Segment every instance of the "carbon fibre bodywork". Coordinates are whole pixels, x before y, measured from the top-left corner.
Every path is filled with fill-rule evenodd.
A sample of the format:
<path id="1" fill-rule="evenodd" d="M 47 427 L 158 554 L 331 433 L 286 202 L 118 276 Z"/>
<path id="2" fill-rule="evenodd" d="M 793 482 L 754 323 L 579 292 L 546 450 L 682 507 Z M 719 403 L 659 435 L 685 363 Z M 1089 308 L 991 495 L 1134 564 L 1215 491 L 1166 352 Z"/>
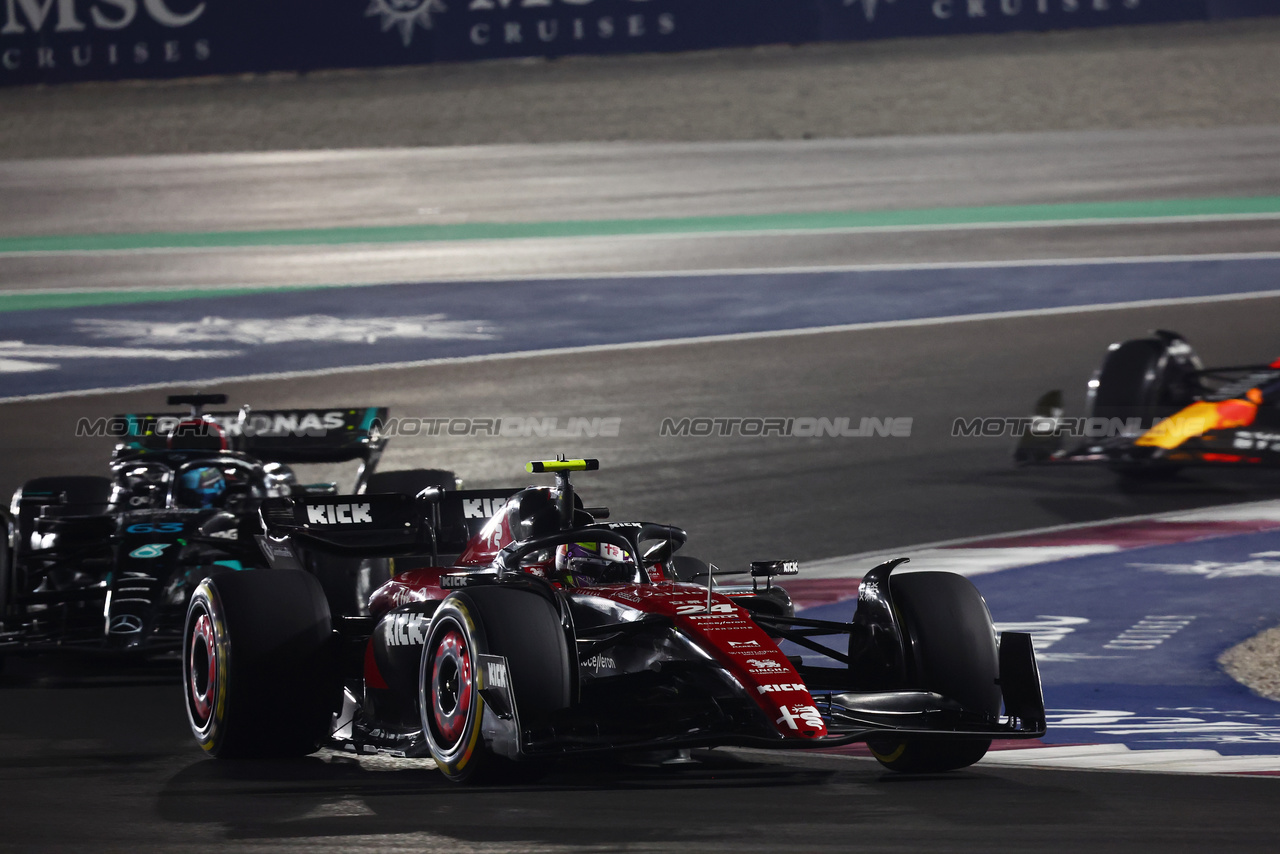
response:
<path id="1" fill-rule="evenodd" d="M 762 561 L 740 571 L 751 583 L 729 587 L 722 572 L 675 554 L 687 537 L 680 528 L 652 523 L 600 521 L 609 511 L 583 506 L 563 475 L 556 486 L 469 493 L 367 496 L 360 500 L 362 524 L 332 524 L 333 512 L 308 499 L 269 501 L 263 509 L 268 541 L 288 566 L 312 550 L 399 552 L 397 576 L 373 594 L 368 618 L 336 621 L 344 691 L 329 744 L 346 750 L 432 757 L 452 777 L 467 760 L 440 753 L 441 732 L 453 737 L 452 715 L 463 707 L 458 692 L 471 691 L 477 748 L 508 760 L 532 760 L 579 754 L 675 750 L 697 746 L 744 745 L 784 749 L 829 747 L 877 738 L 984 743 L 994 738 L 1035 738 L 1043 734 L 1045 714 L 1035 659 L 1028 637 L 1007 634 L 999 647 L 984 603 L 966 579 L 942 572 L 962 588 L 979 647 L 990 650 L 990 660 L 971 671 L 988 674 L 950 694 L 935 689 L 922 664 L 924 635 L 906 622 L 893 579 L 903 560 L 888 561 L 866 574 L 850 622 L 798 619 L 778 578 L 797 572 L 794 562 Z M 522 638 L 495 624 L 496 611 L 484 603 L 501 598 L 549 615 L 559 641 L 546 645 L 548 656 L 566 655 L 568 685 L 564 699 L 530 701 Z M 585 542 L 611 545 L 634 561 L 634 576 L 624 583 L 568 584 L 552 557 L 562 545 Z M 554 507 L 553 526 L 532 533 L 526 523 L 528 506 Z M 448 533 L 467 507 L 489 511 L 466 519 L 470 536 L 463 542 Z M 472 654 L 463 660 L 450 650 L 465 644 Z M 441 641 L 443 618 L 457 628 Z M 442 661 L 451 667 L 447 684 L 439 677 Z M 333 506 L 356 502 L 356 497 L 335 497 Z M 450 692 L 443 717 L 438 692 Z"/>

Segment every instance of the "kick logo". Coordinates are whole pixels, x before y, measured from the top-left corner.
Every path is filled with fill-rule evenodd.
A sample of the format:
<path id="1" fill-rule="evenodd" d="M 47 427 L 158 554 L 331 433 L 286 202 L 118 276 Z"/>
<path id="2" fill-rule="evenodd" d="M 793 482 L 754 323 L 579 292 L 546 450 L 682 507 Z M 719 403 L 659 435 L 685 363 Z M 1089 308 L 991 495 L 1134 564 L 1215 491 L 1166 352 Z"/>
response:
<path id="1" fill-rule="evenodd" d="M 307 524 L 372 524 L 373 520 L 370 514 L 371 504 L 367 503 L 352 504 L 306 505 L 307 519 Z"/>
<path id="2" fill-rule="evenodd" d="M 481 498 L 479 499 L 463 499 L 463 514 L 465 519 L 492 518 L 506 503 L 506 498 Z"/>
<path id="3" fill-rule="evenodd" d="M 446 12 L 448 7 L 440 0 L 372 0 L 366 12 L 366 17 L 380 16 L 383 33 L 393 28 L 398 28 L 405 48 L 410 46 L 416 24 L 426 31 L 433 28 L 432 14 Z"/>
<path id="4" fill-rule="evenodd" d="M 797 683 L 779 683 L 777 684 L 766 684 L 757 686 L 757 691 L 761 694 L 781 692 L 808 691 L 805 685 Z"/>
<path id="5" fill-rule="evenodd" d="M 425 640 L 423 629 L 430 621 L 429 617 L 415 613 L 390 614 L 384 621 L 386 642 L 390 646 L 421 646 Z"/>

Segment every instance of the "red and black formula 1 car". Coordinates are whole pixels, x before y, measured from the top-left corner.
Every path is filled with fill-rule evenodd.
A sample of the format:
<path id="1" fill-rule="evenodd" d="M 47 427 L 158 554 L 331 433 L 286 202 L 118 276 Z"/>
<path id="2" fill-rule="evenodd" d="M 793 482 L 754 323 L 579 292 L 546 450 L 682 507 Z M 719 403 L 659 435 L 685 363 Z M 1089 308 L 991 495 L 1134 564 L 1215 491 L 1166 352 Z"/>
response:
<path id="1" fill-rule="evenodd" d="M 1064 418 L 1061 391 L 1049 392 L 1040 399 L 1015 452 L 1015 461 L 1027 464 L 1104 463 L 1125 476 L 1164 476 L 1186 466 L 1280 467 L 1280 359 L 1264 364 L 1205 368 L 1188 342 L 1176 332 L 1157 330 L 1149 337 L 1114 343 L 1088 385 L 1088 418 Z M 1070 437 L 1079 440 L 1068 446 Z"/>
<path id="2" fill-rule="evenodd" d="M 321 747 L 431 758 L 448 778 L 461 782 L 497 776 L 562 756 L 608 753 L 660 754 L 698 746 L 741 745 L 771 748 L 820 748 L 866 741 L 884 766 L 907 773 L 967 767 L 983 756 L 993 738 L 1034 738 L 1043 735 L 1046 717 L 1030 635 L 1006 632 L 998 642 L 985 602 L 967 579 L 948 572 L 895 572 L 904 559 L 889 561 L 867 573 L 850 623 L 796 618 L 788 595 L 773 580 L 797 572 L 794 561 L 753 562 L 749 586 L 716 586 L 707 563 L 674 554 L 687 539 L 679 527 L 643 522 L 607 522 L 608 509 L 584 507 L 570 483 L 569 472 L 597 469 L 596 460 L 560 460 L 528 464 L 529 472 L 555 472 L 555 487 L 277 500 L 264 505 L 265 546 L 278 568 L 211 577 L 195 593 L 187 616 L 184 658 L 188 723 L 203 749 L 217 757 L 307 754 Z M 402 571 L 372 596 L 369 617 L 333 619 L 311 575 L 289 569 L 313 549 L 347 554 L 418 555 L 419 567 Z M 818 655 L 788 655 L 784 641 Z"/>
<path id="3" fill-rule="evenodd" d="M 379 407 L 203 412 L 203 407 L 227 402 L 224 394 L 170 396 L 170 406 L 189 405 L 189 413 L 130 413 L 103 420 L 102 433 L 118 438 L 108 476 L 41 477 L 28 481 L 14 493 L 9 515 L 0 514 L 8 534 L 0 543 L 0 654 L 70 651 L 172 656 L 180 649 L 187 605 L 192 591 L 208 574 L 268 566 L 255 539 L 262 531 L 259 508 L 270 497 L 336 493 L 336 484 L 300 484 L 291 465 L 358 461 L 357 490 L 379 492 L 457 485 L 452 473 L 435 470 L 372 473 L 385 444 L 375 425 L 388 413 Z M 370 591 L 389 577 L 385 563 L 327 557 L 310 562 L 307 569 L 318 576 L 336 613 L 359 613 Z"/>

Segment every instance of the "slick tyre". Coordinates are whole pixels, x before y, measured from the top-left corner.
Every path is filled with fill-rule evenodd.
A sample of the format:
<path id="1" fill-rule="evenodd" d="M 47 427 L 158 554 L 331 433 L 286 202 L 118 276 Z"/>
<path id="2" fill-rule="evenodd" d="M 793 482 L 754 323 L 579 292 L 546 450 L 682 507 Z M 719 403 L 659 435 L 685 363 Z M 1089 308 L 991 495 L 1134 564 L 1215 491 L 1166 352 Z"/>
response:
<path id="1" fill-rule="evenodd" d="M 997 681 L 999 669 L 995 632 L 986 604 L 972 583 L 960 575 L 946 572 L 920 572 L 891 577 L 892 600 L 905 634 L 909 687 L 935 692 L 960 702 L 967 711 L 998 717 L 1001 707 L 1001 692 Z M 868 739 L 868 746 L 877 760 L 889 770 L 907 773 L 934 773 L 968 767 L 983 757 L 991 744 L 989 739 L 880 738 Z"/>
<path id="2" fill-rule="evenodd" d="M 1095 386 L 1089 392 L 1091 417 L 1128 421 L 1139 418 L 1142 429 L 1150 428 L 1154 422 L 1179 410 L 1194 401 L 1194 372 L 1202 367 L 1198 357 L 1180 338 L 1171 342 L 1157 338 L 1127 340 L 1109 351 L 1094 379 Z M 1136 482 L 1161 481 L 1175 476 L 1180 468 L 1175 465 L 1148 465 L 1117 463 L 1110 467 L 1123 478 Z"/>
<path id="3" fill-rule="evenodd" d="M 202 749 L 218 758 L 297 757 L 315 752 L 327 735 L 340 692 L 330 611 L 317 579 L 302 571 L 257 569 L 216 575 L 202 581 L 191 598 L 185 626 L 183 654 L 184 697 L 189 725 Z"/>
<path id="4" fill-rule="evenodd" d="M 551 715 L 570 704 L 571 679 L 569 647 L 556 609 L 546 597 L 527 590 L 495 586 L 456 592 L 446 598 L 435 613 L 424 647 L 419 671 L 419 702 L 423 730 L 433 759 L 447 778 L 460 784 L 523 780 L 528 776 L 526 767 L 495 754 L 481 732 L 486 708 L 481 688 L 488 676 L 478 669 L 481 654 L 505 657 L 508 683 L 514 695 L 519 727 L 527 729 L 543 726 Z"/>
<path id="5" fill-rule="evenodd" d="M 1159 338 L 1127 340 L 1109 351 L 1094 378 L 1095 385 L 1089 392 L 1091 417 L 1124 419 L 1141 418 L 1144 429 L 1150 427 L 1153 420 L 1168 415 L 1189 404 L 1194 398 L 1194 372 L 1202 367 L 1198 356 L 1179 338 L 1171 343 Z"/>

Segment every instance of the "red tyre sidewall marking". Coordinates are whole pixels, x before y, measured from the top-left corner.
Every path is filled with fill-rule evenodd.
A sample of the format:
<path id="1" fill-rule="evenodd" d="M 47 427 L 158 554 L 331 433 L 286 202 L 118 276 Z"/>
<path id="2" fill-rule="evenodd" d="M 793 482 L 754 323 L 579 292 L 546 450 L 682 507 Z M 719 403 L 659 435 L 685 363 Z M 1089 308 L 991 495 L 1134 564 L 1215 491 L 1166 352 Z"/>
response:
<path id="1" fill-rule="evenodd" d="M 473 676 L 469 650 L 460 631 L 451 628 L 443 637 L 436 649 L 433 662 L 432 683 L 433 712 L 436 725 L 442 737 L 452 748 L 459 744 L 464 734 L 470 710 Z M 450 660 L 454 661 L 457 668 L 458 688 L 455 707 L 450 715 L 441 707 L 438 689 L 442 665 Z"/>
<path id="2" fill-rule="evenodd" d="M 202 612 L 193 627 L 188 665 L 188 684 L 193 710 L 196 714 L 202 727 L 207 726 L 210 720 L 217 686 L 218 666 L 217 646 L 211 621 L 207 612 Z M 203 693 L 198 687 L 195 659 L 198 645 L 203 645 L 208 660 L 207 673 L 207 680 Z"/>

